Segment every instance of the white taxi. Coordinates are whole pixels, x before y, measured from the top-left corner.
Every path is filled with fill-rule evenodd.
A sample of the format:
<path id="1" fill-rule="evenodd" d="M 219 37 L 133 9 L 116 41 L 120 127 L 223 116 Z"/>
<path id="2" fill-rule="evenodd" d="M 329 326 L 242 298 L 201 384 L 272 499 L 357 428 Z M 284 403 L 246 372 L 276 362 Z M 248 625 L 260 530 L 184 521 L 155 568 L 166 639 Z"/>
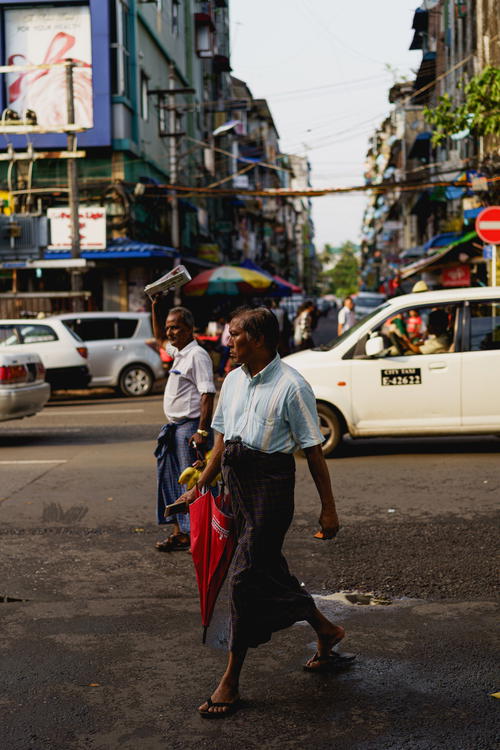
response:
<path id="1" fill-rule="evenodd" d="M 300 372 L 310 383 L 316 396 L 322 431 L 325 437 L 324 455 L 332 455 L 345 433 L 353 437 L 456 435 L 465 434 L 500 434 L 500 287 L 483 287 L 425 292 L 392 298 L 360 321 L 330 345 L 295 353 L 285 358 L 286 362 Z"/>

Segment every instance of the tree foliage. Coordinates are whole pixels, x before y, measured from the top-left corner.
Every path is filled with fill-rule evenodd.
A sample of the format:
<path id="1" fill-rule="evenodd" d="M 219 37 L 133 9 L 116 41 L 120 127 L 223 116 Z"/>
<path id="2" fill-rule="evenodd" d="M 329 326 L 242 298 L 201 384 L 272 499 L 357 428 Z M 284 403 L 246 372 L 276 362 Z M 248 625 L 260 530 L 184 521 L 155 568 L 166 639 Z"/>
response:
<path id="1" fill-rule="evenodd" d="M 464 92 L 464 101 L 456 106 L 449 92 L 440 97 L 436 108 L 425 108 L 424 113 L 426 119 L 434 128 L 432 143 L 437 144 L 449 136 L 467 131 L 477 136 L 494 135 L 500 135 L 500 67 L 486 66 L 481 73 L 473 77 L 467 82 L 463 81 L 457 86 Z"/>
<path id="2" fill-rule="evenodd" d="M 336 295 L 340 297 L 344 297 L 357 291 L 358 285 L 358 280 L 359 266 L 356 254 L 357 248 L 352 242 L 347 241 L 342 245 L 338 254 L 338 260 L 333 269 L 331 269 L 322 273 L 322 279 L 328 287 L 328 292 Z"/>

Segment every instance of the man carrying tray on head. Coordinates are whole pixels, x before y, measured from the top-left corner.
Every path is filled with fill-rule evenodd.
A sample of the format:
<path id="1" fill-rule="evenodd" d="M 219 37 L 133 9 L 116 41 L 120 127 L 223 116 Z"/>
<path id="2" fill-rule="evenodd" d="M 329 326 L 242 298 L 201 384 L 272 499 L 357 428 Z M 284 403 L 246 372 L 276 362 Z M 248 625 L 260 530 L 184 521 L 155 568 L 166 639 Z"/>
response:
<path id="1" fill-rule="evenodd" d="M 204 718 L 225 718 L 239 707 L 239 678 L 247 649 L 269 641 L 273 632 L 286 628 L 298 621 L 306 620 L 317 633 L 317 652 L 304 666 L 309 671 L 319 671 L 346 664 L 353 659 L 338 654 L 331 649 L 344 637 L 345 629 L 330 622 L 317 609 L 311 596 L 290 573 L 281 551 L 285 535 L 293 517 L 295 468 L 293 452 L 303 448 L 322 503 L 319 538 L 333 538 L 338 531 L 339 525 L 327 467 L 321 449 L 323 438 L 320 431 L 314 396 L 310 387 L 298 372 L 282 362 L 276 350 L 279 338 L 279 326 L 273 313 L 265 308 L 237 310 L 230 323 L 230 357 L 243 366 L 229 373 L 224 382 L 212 425 L 216 432 L 216 442 L 210 461 L 198 480 L 200 486 L 208 484 L 221 469 L 231 498 L 237 529 L 238 540 L 229 582 L 231 602 L 231 630 L 227 668 L 215 692 L 198 710 Z M 194 502 L 197 494 L 195 488 L 183 494 L 179 501 Z"/>
<path id="2" fill-rule="evenodd" d="M 154 295 L 152 302 L 152 319 L 155 338 L 160 345 L 167 339 L 167 351 L 174 358 L 169 373 L 164 395 L 164 410 L 167 422 L 161 429 L 155 454 L 158 462 L 158 487 L 157 510 L 159 524 L 173 523 L 173 533 L 163 541 L 157 542 L 156 547 L 159 551 L 171 551 L 189 549 L 190 543 L 189 514 L 179 514 L 165 518 L 165 507 L 175 502 L 183 488 L 178 485 L 179 475 L 197 459 L 197 451 L 205 451 L 210 445 L 210 423 L 212 415 L 215 391 L 212 362 L 208 354 L 194 339 L 194 320 L 192 314 L 186 307 L 175 307 L 170 310 L 163 327 L 159 312 L 161 295 Z"/>

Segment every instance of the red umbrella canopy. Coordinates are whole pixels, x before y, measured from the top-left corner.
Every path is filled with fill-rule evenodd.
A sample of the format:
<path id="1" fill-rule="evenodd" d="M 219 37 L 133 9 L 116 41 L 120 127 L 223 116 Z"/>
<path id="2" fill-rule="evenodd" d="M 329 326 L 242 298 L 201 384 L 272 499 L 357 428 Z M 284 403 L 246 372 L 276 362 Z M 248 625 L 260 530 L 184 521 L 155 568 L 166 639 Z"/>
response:
<path id="1" fill-rule="evenodd" d="M 281 277 L 277 275 L 273 275 L 273 278 L 280 284 L 282 284 L 289 288 L 292 293 L 300 293 L 303 291 L 301 287 L 297 286 L 297 285 L 287 281 Z"/>
<path id="2" fill-rule="evenodd" d="M 206 633 L 212 617 L 217 598 L 225 578 L 233 555 L 235 543 L 235 535 L 233 531 L 233 517 L 221 509 L 224 499 L 222 494 L 215 499 L 210 491 L 206 491 L 197 498 L 190 506 L 191 540 L 191 552 L 197 579 L 200 598 L 200 606 L 202 621 L 204 627 L 203 642 L 205 642 Z"/>

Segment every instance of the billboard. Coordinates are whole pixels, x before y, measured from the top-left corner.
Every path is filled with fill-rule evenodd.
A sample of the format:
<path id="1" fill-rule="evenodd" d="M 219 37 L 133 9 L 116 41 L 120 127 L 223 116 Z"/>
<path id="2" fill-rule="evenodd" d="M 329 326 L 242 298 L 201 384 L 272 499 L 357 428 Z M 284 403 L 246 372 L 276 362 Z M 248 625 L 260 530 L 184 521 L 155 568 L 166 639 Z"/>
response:
<path id="1" fill-rule="evenodd" d="M 0 0 L 0 62 L 19 65 L 51 63 L 71 58 L 80 61 L 85 67 L 74 70 L 76 117 L 76 123 L 89 128 L 78 134 L 78 145 L 82 147 L 111 145 L 110 38 L 110 4 L 103 0 L 88 0 L 76 4 L 70 0 Z M 0 112 L 8 106 L 20 112 L 30 108 L 36 112 L 39 125 L 62 120 L 66 125 L 66 107 L 64 65 L 39 75 L 43 71 L 32 71 L 0 76 Z M 63 149 L 66 144 L 66 135 L 51 132 L 29 136 L 36 149 Z M 16 149 L 26 148 L 26 137 L 13 135 L 9 138 Z M 0 150 L 4 150 L 4 144 L 0 141 Z"/>
<path id="2" fill-rule="evenodd" d="M 100 206 L 79 206 L 80 250 L 94 250 L 106 248 L 106 209 Z M 47 214 L 50 224 L 51 241 L 48 249 L 66 250 L 71 248 L 71 212 L 69 207 L 48 208 Z"/>
<path id="3" fill-rule="evenodd" d="M 76 67 L 73 72 L 74 89 L 75 123 L 83 128 L 91 128 L 93 124 L 92 83 L 92 61 L 90 8 L 79 6 L 34 8 L 18 8 L 5 10 L 5 53 L 8 65 L 32 65 L 60 63 L 67 59 L 73 59 L 85 67 Z M 67 124 L 65 66 L 59 66 L 49 69 L 7 74 L 7 105 L 22 115 L 29 109 L 36 113 L 38 125 L 48 129 L 62 127 Z"/>

